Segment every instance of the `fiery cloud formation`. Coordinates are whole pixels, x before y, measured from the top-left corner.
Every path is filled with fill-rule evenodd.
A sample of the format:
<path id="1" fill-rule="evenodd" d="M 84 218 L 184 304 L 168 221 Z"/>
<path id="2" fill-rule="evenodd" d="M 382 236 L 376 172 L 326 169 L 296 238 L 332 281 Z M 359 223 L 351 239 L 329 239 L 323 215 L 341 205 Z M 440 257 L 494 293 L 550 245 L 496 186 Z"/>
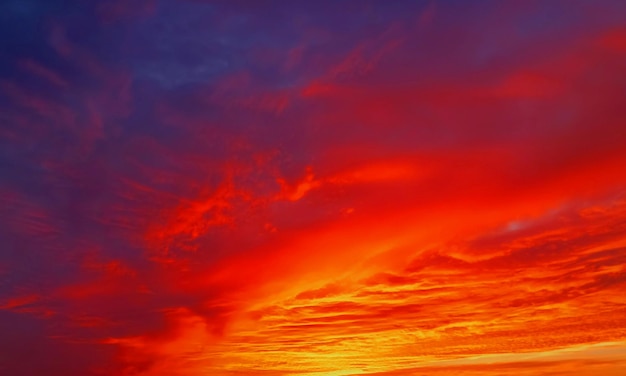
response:
<path id="1" fill-rule="evenodd" d="M 621 375 L 626 367 L 626 127 L 622 111 L 626 98 L 626 4 L 622 1 L 239 1 L 15 1 L 0 4 L 0 360 L 1 375 L 120 375 L 124 376 L 275 375 Z"/>

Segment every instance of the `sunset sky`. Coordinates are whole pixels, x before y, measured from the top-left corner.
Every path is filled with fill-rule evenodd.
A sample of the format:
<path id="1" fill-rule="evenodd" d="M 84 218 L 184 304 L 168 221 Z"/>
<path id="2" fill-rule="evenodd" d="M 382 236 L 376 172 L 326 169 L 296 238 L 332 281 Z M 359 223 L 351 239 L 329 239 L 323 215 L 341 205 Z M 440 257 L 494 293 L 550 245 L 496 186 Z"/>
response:
<path id="1" fill-rule="evenodd" d="M 626 367 L 626 0 L 0 0 L 0 376 L 338 376 L 342 375 L 581 376 L 624 376 Z"/>

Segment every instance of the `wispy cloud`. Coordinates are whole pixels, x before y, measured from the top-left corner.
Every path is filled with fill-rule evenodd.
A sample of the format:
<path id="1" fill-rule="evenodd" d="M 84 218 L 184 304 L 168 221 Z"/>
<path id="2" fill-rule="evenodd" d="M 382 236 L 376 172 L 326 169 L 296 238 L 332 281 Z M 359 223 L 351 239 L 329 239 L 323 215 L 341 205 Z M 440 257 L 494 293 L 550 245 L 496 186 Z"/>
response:
<path id="1" fill-rule="evenodd" d="M 626 178 L 622 171 L 626 160 L 623 117 L 625 5 L 620 2 L 555 1 L 551 2 L 342 2 L 164 1 L 69 3 L 65 6 L 36 0 L 0 6 L 0 143 L 0 373 L 20 375 L 404 375 L 408 374 L 527 375 L 617 375 L 624 366 L 626 254 Z"/>

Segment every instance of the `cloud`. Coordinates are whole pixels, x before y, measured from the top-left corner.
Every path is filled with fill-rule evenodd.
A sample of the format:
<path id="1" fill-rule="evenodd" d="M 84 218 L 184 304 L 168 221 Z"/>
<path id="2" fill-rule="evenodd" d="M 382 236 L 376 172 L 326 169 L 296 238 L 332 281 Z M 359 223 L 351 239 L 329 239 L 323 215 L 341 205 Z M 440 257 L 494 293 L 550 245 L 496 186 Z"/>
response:
<path id="1" fill-rule="evenodd" d="M 623 92 L 624 88 L 623 7 L 618 1 L 601 7 L 591 2 L 467 3 L 452 4 L 355 2 L 349 4 L 276 2 L 270 7 L 251 2 L 174 1 L 127 3 L 117 2 L 75 5 L 72 11 L 34 1 L 1 25 L 15 37 L 3 42 L 0 70 L 0 302 L 0 373 L 68 375 L 167 375 L 498 374 L 614 374 L 623 366 L 625 233 Z"/>

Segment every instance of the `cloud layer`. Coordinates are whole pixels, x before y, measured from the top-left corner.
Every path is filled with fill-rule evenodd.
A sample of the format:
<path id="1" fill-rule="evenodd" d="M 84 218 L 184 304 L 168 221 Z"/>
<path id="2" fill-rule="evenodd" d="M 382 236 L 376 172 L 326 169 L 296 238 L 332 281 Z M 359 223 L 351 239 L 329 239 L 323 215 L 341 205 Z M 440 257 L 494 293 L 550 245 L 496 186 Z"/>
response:
<path id="1" fill-rule="evenodd" d="M 239 375 L 619 375 L 626 349 L 626 187 L 626 128 L 622 113 L 626 83 L 626 3 L 604 1 L 347 2 L 162 1 L 53 2 L 34 0 L 0 4 L 0 341 L 0 373 L 11 375 L 131 375 L 154 376 Z"/>

